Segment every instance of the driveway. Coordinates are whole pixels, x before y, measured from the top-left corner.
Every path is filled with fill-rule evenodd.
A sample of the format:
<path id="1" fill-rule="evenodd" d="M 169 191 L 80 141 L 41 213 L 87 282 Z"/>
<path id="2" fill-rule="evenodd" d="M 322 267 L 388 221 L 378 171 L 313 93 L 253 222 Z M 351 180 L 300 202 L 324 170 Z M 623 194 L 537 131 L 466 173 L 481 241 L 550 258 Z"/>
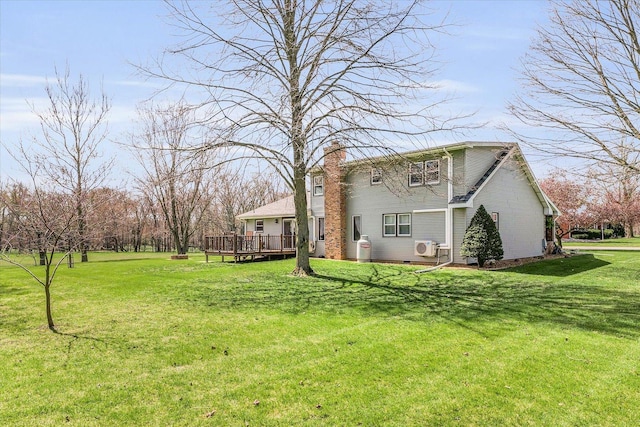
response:
<path id="1" fill-rule="evenodd" d="M 575 246 L 566 246 L 562 248 L 565 250 L 574 250 L 597 251 L 640 251 L 640 247 L 634 246 L 618 246 L 620 247 L 612 246 L 591 246 L 585 245 Z"/>

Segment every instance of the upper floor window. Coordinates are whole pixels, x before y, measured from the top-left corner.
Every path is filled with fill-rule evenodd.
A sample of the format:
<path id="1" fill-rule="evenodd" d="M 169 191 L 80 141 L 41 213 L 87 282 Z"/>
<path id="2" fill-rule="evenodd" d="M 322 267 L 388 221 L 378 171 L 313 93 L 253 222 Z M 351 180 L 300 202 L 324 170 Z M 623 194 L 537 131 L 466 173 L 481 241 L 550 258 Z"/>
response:
<path id="1" fill-rule="evenodd" d="M 440 160 L 429 160 L 422 162 L 415 162 L 410 165 L 409 176 L 409 186 L 417 186 L 434 184 L 438 184 L 440 181 Z"/>
<path id="2" fill-rule="evenodd" d="M 436 184 L 440 182 L 440 160 L 430 160 L 425 162 L 425 168 L 424 166 L 425 174 L 425 184 Z"/>
<path id="3" fill-rule="evenodd" d="M 313 177 L 313 195 L 316 196 L 322 196 L 324 193 L 324 177 L 321 175 L 317 175 Z"/>
<path id="4" fill-rule="evenodd" d="M 370 181 L 371 185 L 377 185 L 382 183 L 382 170 L 376 168 L 372 168 L 371 171 L 371 176 Z"/>
<path id="5" fill-rule="evenodd" d="M 410 164 L 409 177 L 409 186 L 419 186 L 423 185 L 424 173 L 423 175 L 424 163 L 422 162 L 418 162 Z"/>

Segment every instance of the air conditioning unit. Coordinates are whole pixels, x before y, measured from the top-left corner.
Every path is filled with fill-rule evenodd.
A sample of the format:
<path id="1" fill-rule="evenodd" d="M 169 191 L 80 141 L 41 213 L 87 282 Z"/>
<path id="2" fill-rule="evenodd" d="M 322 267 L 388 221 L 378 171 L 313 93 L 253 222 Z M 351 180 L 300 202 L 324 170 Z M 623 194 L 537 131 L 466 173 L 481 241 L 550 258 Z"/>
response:
<path id="1" fill-rule="evenodd" d="M 429 240 L 418 240 L 414 242 L 414 255 L 428 257 L 435 257 L 436 255 L 438 245 L 436 242 Z"/>

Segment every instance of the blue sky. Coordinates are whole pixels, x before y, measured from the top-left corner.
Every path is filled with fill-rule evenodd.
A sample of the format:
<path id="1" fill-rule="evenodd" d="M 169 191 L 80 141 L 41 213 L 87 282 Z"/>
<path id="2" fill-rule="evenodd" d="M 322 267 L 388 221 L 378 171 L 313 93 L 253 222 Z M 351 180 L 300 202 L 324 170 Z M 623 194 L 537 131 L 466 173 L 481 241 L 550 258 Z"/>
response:
<path id="1" fill-rule="evenodd" d="M 117 140 L 131 125 L 137 104 L 152 95 L 154 86 L 137 75 L 130 63 L 144 63 L 177 41 L 172 27 L 167 24 L 165 7 L 160 1 L 28 1 L 0 0 L 0 145 L 0 177 L 13 176 L 18 172 L 14 162 L 5 151 L 21 138 L 26 140 L 39 129 L 26 101 L 34 102 L 36 106 L 43 102 L 46 78 L 52 79 L 56 65 L 62 71 L 68 63 L 73 78 L 81 73 L 89 82 L 93 96 L 100 94 L 100 84 L 113 104 L 109 122 L 112 138 Z M 466 136 L 435 138 L 440 143 L 467 140 L 509 140 L 508 136 L 493 127 L 500 122 L 514 123 L 504 107 L 519 86 L 517 69 L 520 59 L 529 46 L 537 25 L 543 25 L 547 20 L 548 3 L 536 0 L 527 1 L 437 0 L 430 4 L 442 14 L 449 11 L 449 22 L 457 24 L 449 30 L 453 35 L 439 37 L 435 41 L 438 58 L 444 63 L 435 78 L 445 88 L 455 91 L 456 99 L 449 106 L 452 110 L 465 112 L 478 111 L 473 121 L 488 122 L 487 128 L 470 131 Z M 546 174 L 547 165 L 537 162 L 533 152 L 527 152 L 528 159 L 539 179 Z M 110 153 L 121 154 L 121 149 L 112 143 L 105 147 Z"/>

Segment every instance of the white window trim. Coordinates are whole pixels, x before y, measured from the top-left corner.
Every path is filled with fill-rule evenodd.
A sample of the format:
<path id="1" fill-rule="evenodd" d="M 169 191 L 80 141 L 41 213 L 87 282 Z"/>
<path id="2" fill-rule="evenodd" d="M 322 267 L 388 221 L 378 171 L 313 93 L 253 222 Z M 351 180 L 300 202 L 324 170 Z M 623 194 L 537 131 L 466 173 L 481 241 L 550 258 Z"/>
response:
<path id="1" fill-rule="evenodd" d="M 370 185 L 381 185 L 382 183 L 382 170 L 377 168 L 372 168 L 370 172 Z M 374 181 L 374 178 L 377 178 L 377 181 Z"/>
<path id="2" fill-rule="evenodd" d="M 383 237 L 396 237 L 397 233 L 397 215 L 395 214 L 383 214 Z M 393 226 L 394 230 L 393 229 L 393 233 L 387 233 L 387 227 Z M 392 223 L 387 223 L 386 221 L 386 217 L 393 218 L 394 222 Z"/>
<path id="3" fill-rule="evenodd" d="M 264 231 L 264 219 L 256 219 L 255 222 L 255 232 L 258 233 L 263 233 Z M 258 222 L 261 222 L 262 224 L 262 230 L 258 230 Z"/>
<path id="4" fill-rule="evenodd" d="M 315 175 L 313 178 L 313 195 L 316 196 L 323 196 L 324 194 L 324 176 L 322 175 Z"/>
<path id="5" fill-rule="evenodd" d="M 383 214 L 383 237 L 411 237 L 412 233 L 412 217 L 411 213 L 397 213 L 395 214 Z M 400 225 L 406 226 L 407 224 L 409 227 L 409 233 L 400 233 Z M 400 222 L 400 216 L 408 216 L 408 222 Z M 393 233 L 387 233 L 387 226 L 389 227 L 393 226 L 394 229 Z M 394 222 L 387 224 L 385 220 L 388 217 L 393 218 Z"/>
<path id="6" fill-rule="evenodd" d="M 351 228 L 352 226 L 351 235 L 351 240 L 352 242 L 356 242 L 360 239 L 355 239 L 355 229 L 356 231 L 355 222 L 355 218 L 359 218 L 359 222 L 360 228 L 359 233 L 360 231 L 360 236 L 362 236 L 362 216 L 360 215 L 353 215 L 351 219 Z"/>
<path id="7" fill-rule="evenodd" d="M 318 228 L 317 233 L 318 231 L 317 237 L 318 241 L 325 241 L 326 237 L 326 224 L 325 217 L 318 217 L 317 220 L 317 226 Z M 320 227 L 320 223 L 322 220 L 323 225 L 324 226 Z M 322 235 L 322 239 L 320 233 L 321 229 L 323 231 Z"/>
<path id="8" fill-rule="evenodd" d="M 411 214 L 409 213 L 403 213 L 401 214 L 397 214 L 396 226 L 397 230 L 397 236 L 402 237 L 410 237 L 412 232 L 412 221 Z M 409 232 L 407 233 L 402 233 L 400 232 L 401 226 L 406 226 L 408 225 L 409 227 Z M 400 221 L 401 216 L 405 216 L 408 217 L 408 222 L 404 223 Z"/>
<path id="9" fill-rule="evenodd" d="M 426 185 L 440 184 L 440 159 L 435 159 L 433 160 L 428 160 L 424 162 L 424 181 Z M 437 179 L 431 180 L 426 179 L 430 173 L 437 174 Z M 431 165 L 435 164 L 434 168 L 430 170 L 428 165 L 432 164 Z"/>
<path id="10" fill-rule="evenodd" d="M 408 183 L 409 187 L 413 187 L 422 186 L 424 183 L 424 162 L 414 162 L 409 165 Z M 413 182 L 412 177 L 419 177 L 420 178 L 419 182 Z M 414 167 L 419 167 L 421 171 L 414 171 Z"/>

